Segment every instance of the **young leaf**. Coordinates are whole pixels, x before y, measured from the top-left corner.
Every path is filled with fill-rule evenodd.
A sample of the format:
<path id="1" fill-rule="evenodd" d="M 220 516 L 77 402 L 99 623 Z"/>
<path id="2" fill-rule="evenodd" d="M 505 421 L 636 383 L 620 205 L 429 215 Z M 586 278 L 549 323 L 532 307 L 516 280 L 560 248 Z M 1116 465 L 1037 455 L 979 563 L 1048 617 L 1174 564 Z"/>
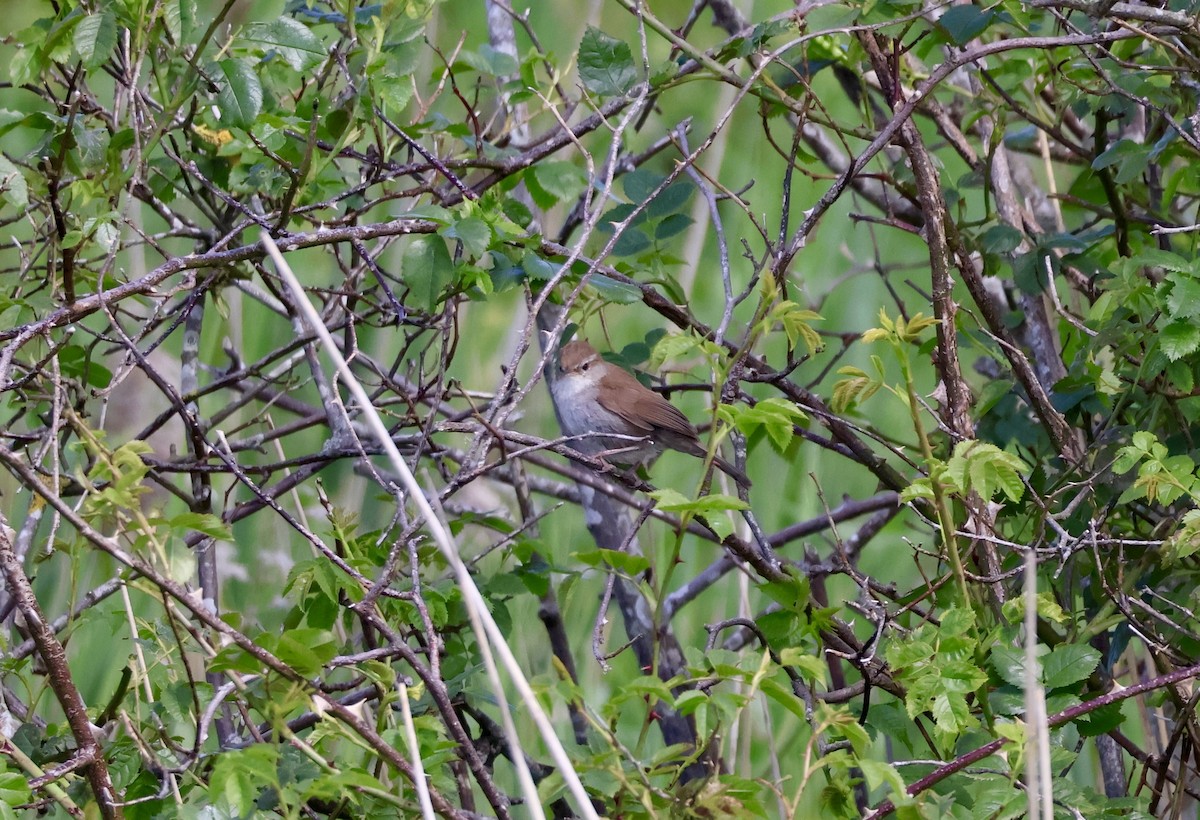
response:
<path id="1" fill-rule="evenodd" d="M 222 114 L 222 121 L 230 126 L 248 128 L 253 124 L 261 111 L 263 100 L 263 91 L 260 81 L 248 62 L 237 59 L 223 59 L 217 66 L 220 76 L 217 104 Z"/>
<path id="2" fill-rule="evenodd" d="M 599 96 L 621 96 L 628 92 L 637 79 L 630 46 L 589 25 L 583 36 L 578 53 L 578 69 L 581 81 L 589 93 Z"/>
<path id="3" fill-rule="evenodd" d="M 417 305 L 422 309 L 431 312 L 436 308 L 442 291 L 453 279 L 453 264 L 443 239 L 436 236 L 418 236 L 410 242 L 403 255 L 403 277 L 417 301 Z"/>

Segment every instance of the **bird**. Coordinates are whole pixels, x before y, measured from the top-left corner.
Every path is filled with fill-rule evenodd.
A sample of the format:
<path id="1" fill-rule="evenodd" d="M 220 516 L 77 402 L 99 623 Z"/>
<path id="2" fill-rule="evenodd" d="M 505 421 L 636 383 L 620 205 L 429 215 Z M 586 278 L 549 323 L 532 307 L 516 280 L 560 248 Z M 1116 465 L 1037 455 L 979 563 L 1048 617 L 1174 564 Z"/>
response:
<path id="1" fill-rule="evenodd" d="M 618 463 L 636 465 L 652 460 L 666 448 L 701 458 L 707 457 L 707 450 L 700 442 L 697 430 L 680 410 L 660 395 L 641 384 L 631 373 L 605 359 L 585 340 L 573 340 L 562 346 L 551 391 L 560 416 L 563 432 L 570 436 L 581 436 L 575 448 L 589 455 L 610 457 Z M 748 488 L 752 485 L 745 473 L 718 455 L 713 463 L 743 487 Z"/>

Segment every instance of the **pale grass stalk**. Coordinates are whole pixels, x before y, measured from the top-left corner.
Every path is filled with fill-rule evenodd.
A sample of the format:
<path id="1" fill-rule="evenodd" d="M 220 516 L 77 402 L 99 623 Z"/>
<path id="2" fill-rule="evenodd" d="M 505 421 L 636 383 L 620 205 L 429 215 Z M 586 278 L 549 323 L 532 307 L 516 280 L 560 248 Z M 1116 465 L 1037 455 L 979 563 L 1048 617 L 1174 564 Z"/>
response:
<path id="1" fill-rule="evenodd" d="M 286 739 L 289 743 L 322 771 L 331 775 L 339 774 L 340 770 L 331 764 L 314 748 L 293 732 L 284 722 L 280 727 L 279 733 L 282 738 Z M 383 789 L 358 784 L 355 789 L 402 809 L 406 807 L 401 798 Z M 428 819 L 435 817 L 430 805 L 428 810 L 424 810 L 428 801 L 428 790 L 424 786 L 423 771 L 418 770 L 421 776 L 418 780 L 424 790 L 426 801 L 423 805 L 423 816 Z"/>
<path id="2" fill-rule="evenodd" d="M 402 708 L 403 722 L 406 740 L 414 768 L 416 789 L 423 816 L 426 820 L 432 820 L 435 816 L 431 802 L 422 762 L 419 752 L 419 747 L 412 716 L 407 685 L 403 680 L 397 680 L 397 688 Z"/>
<path id="3" fill-rule="evenodd" d="M 818 743 L 820 734 L 825 728 L 823 724 L 811 726 L 811 734 L 805 744 L 802 762 L 803 763 L 799 782 L 796 789 L 794 798 L 788 807 L 785 817 L 797 817 L 798 808 L 809 781 L 814 773 L 819 769 L 823 761 L 819 758 L 814 762 L 814 752 Z"/>
<path id="4" fill-rule="evenodd" d="M 773 783 L 782 784 L 784 779 L 780 764 L 776 738 L 768 702 L 765 698 L 760 700 L 763 716 L 763 730 L 767 740 Z M 777 809 L 781 818 L 786 816 L 787 807 L 782 793 L 777 789 L 771 789 L 776 801 Z M 745 777 L 750 777 L 752 773 L 750 766 L 746 765 L 741 775 Z"/>
<path id="5" fill-rule="evenodd" d="M 11 742 L 11 738 L 4 736 L 6 741 L 4 755 L 16 763 L 18 767 L 32 778 L 43 776 L 46 772 L 35 761 L 22 751 L 16 743 Z M 71 798 L 60 784 L 56 782 L 49 782 L 43 788 L 52 799 L 72 817 L 85 817 L 84 812 Z"/>
<path id="6" fill-rule="evenodd" d="M 448 531 L 434 512 L 423 491 L 397 449 L 377 411 L 352 371 L 271 237 L 265 231 L 261 233 L 261 241 L 295 298 L 297 308 L 310 328 L 318 337 L 356 403 L 367 425 L 388 457 L 392 468 L 400 478 L 439 549 L 454 571 L 488 672 L 506 733 L 511 758 L 526 801 L 526 807 L 532 816 L 542 818 L 544 814 L 511 719 L 491 650 L 492 643 L 538 729 L 567 787 L 574 798 L 581 817 L 599 820 L 573 765 L 515 658 L 503 634 L 493 619 L 479 590 L 462 560 Z"/>
<path id="7" fill-rule="evenodd" d="M 1037 656 L 1037 563 L 1034 550 L 1025 550 L 1024 585 L 1024 645 L 1026 738 L 1025 765 L 1026 788 L 1028 799 L 1028 817 L 1052 820 L 1054 812 L 1048 722 L 1044 687 L 1039 679 L 1040 663 Z"/>
<path id="8" fill-rule="evenodd" d="M 120 587 L 120 593 L 133 645 L 141 682 L 145 689 L 145 696 L 148 703 L 155 703 L 153 691 L 150 686 L 148 669 L 141 643 L 138 639 L 138 632 L 127 585 L 123 582 Z"/>
<path id="9" fill-rule="evenodd" d="M 730 747 L 738 762 L 737 772 L 745 778 L 751 776 L 751 755 L 754 732 L 748 709 L 742 713 L 741 718 L 730 725 Z M 738 601 L 737 616 L 749 619 L 754 618 L 749 606 L 749 580 L 746 573 L 738 573 Z M 733 691 L 738 694 L 742 694 L 742 684 L 740 680 L 733 680 Z M 739 536 L 744 535 L 739 531 Z"/>

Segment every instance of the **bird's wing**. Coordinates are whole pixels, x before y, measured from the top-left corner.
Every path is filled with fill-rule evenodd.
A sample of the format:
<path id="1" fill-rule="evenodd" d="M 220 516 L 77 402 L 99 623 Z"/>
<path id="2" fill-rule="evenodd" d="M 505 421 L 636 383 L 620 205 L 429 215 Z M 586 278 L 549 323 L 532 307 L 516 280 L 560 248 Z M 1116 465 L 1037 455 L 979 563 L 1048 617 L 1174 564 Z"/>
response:
<path id="1" fill-rule="evenodd" d="M 603 388 L 597 391 L 600 403 L 606 410 L 619 416 L 632 426 L 648 433 L 658 428 L 674 432 L 687 438 L 695 439 L 697 435 L 695 428 L 679 409 L 658 394 L 642 385 L 634 376 L 623 370 L 614 367 L 603 377 L 606 384 L 627 396 L 632 395 L 634 399 L 625 407 L 615 406 L 615 402 L 607 402 L 604 396 L 612 394 Z"/>

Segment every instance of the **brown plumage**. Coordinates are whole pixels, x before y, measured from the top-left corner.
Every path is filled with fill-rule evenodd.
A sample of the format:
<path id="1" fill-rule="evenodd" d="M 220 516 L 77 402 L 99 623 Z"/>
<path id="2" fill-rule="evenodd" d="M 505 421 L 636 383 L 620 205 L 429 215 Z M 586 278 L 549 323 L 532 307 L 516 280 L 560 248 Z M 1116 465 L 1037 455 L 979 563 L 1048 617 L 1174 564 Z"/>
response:
<path id="1" fill-rule="evenodd" d="M 592 435 L 579 441 L 576 446 L 582 451 L 594 454 L 623 450 L 630 451 L 612 454 L 615 461 L 634 464 L 646 461 L 668 448 L 703 458 L 708 453 L 700 441 L 696 429 L 679 409 L 657 393 L 645 387 L 629 372 L 606 361 L 585 341 L 575 340 L 563 346 L 560 352 L 559 369 L 551 389 L 567 435 L 605 434 L 645 437 L 649 442 Z M 745 474 L 717 455 L 714 460 L 715 465 L 745 487 L 751 484 Z"/>

